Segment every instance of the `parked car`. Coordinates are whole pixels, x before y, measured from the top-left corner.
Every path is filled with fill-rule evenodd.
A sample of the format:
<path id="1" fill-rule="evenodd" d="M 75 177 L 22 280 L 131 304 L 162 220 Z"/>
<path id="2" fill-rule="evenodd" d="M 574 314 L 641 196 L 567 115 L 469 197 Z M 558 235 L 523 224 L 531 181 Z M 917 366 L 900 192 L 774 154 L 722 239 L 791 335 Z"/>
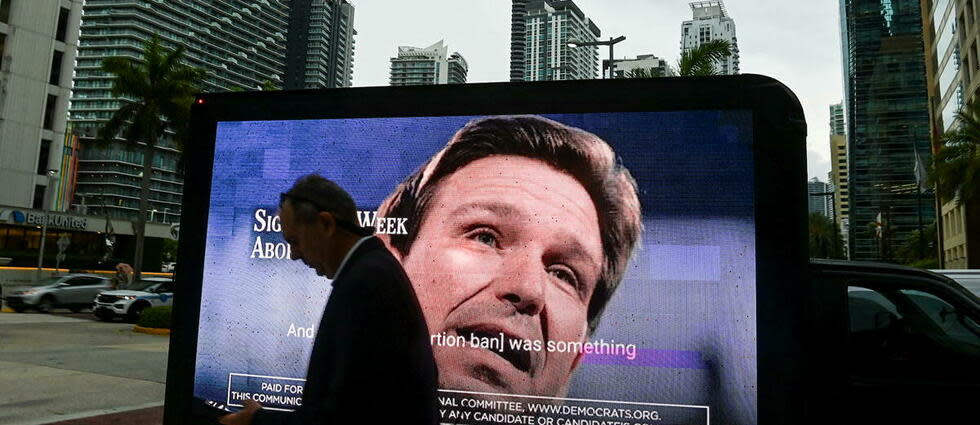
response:
<path id="1" fill-rule="evenodd" d="M 980 298 L 980 270 L 972 269 L 940 269 L 931 271 L 951 278 Z"/>
<path id="2" fill-rule="evenodd" d="M 951 278 L 925 270 L 888 264 L 842 261 L 810 260 L 811 275 L 814 280 L 810 355 L 816 359 L 812 390 L 815 397 L 826 397 L 821 402 L 846 407 L 848 423 L 908 423 L 915 418 L 929 419 L 925 423 L 940 423 L 940 418 L 975 414 L 974 405 L 980 394 L 980 299 Z"/>
<path id="3" fill-rule="evenodd" d="M 145 308 L 172 305 L 173 299 L 173 280 L 169 278 L 157 277 L 147 277 L 132 285 L 129 289 L 109 291 L 104 292 L 95 297 L 93 306 L 93 314 L 101 320 L 108 321 L 112 320 L 116 317 L 123 317 L 130 321 L 137 322 Z"/>
<path id="4" fill-rule="evenodd" d="M 110 289 L 109 279 L 103 276 L 88 274 L 71 274 L 59 277 L 52 277 L 42 280 L 38 286 L 23 288 L 12 291 L 3 298 L 11 309 L 19 312 L 29 309 L 35 309 L 40 312 L 48 312 L 55 308 L 67 308 L 75 312 L 91 306 L 91 300 L 100 293 Z"/>

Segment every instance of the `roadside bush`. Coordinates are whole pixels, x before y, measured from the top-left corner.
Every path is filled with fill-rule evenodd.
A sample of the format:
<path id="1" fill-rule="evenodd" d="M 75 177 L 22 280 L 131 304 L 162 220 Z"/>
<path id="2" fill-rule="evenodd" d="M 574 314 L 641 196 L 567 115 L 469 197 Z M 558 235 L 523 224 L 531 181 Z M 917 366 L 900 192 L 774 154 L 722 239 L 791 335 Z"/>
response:
<path id="1" fill-rule="evenodd" d="M 172 306 L 149 307 L 143 311 L 138 322 L 138 326 L 149 328 L 156 328 L 171 329 L 171 320 Z"/>

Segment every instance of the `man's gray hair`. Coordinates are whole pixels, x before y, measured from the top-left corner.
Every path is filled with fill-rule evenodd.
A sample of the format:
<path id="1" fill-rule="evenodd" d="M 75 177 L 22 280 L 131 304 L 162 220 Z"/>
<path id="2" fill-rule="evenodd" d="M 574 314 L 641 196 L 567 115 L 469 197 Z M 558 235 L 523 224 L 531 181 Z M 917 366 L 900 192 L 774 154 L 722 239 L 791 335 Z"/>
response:
<path id="1" fill-rule="evenodd" d="M 294 218 L 301 223 L 308 224 L 315 221 L 319 212 L 330 212 L 336 220 L 353 224 L 357 224 L 356 207 L 351 196 L 336 183 L 318 174 L 314 173 L 300 177 L 280 200 L 280 209 L 285 199 L 289 200 L 294 212 Z"/>

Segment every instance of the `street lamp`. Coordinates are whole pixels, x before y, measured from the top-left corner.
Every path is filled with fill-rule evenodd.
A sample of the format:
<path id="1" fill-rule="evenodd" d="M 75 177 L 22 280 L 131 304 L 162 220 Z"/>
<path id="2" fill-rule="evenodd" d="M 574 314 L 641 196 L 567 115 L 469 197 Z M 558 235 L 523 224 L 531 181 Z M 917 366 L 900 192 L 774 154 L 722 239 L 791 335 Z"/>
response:
<path id="1" fill-rule="evenodd" d="M 154 221 L 155 213 L 159 212 L 157 211 L 159 210 L 153 209 L 150 212 L 150 217 L 149 221 L 152 222 Z"/>
<path id="2" fill-rule="evenodd" d="M 581 41 L 571 40 L 566 44 L 570 47 L 596 46 L 603 45 L 609 46 L 609 79 L 615 78 L 613 73 L 614 61 L 614 45 L 626 39 L 625 35 L 613 38 L 612 37 L 607 41 Z M 605 78 L 605 74 L 603 72 L 603 78 Z"/>
<path id="3" fill-rule="evenodd" d="M 50 197 L 52 196 L 55 177 L 58 171 L 53 169 L 49 169 L 46 174 L 48 180 L 48 184 L 45 189 L 45 198 L 42 204 L 42 230 L 40 242 L 40 246 L 38 260 L 38 264 L 36 272 L 36 281 L 40 280 L 41 271 L 43 263 L 46 236 L 46 232 L 49 219 L 48 214 L 51 202 Z"/>
<path id="4" fill-rule="evenodd" d="M 167 218 L 169 208 L 167 208 L 165 207 L 163 212 L 164 216 L 163 221 L 164 224 L 168 224 L 167 221 L 168 216 Z"/>

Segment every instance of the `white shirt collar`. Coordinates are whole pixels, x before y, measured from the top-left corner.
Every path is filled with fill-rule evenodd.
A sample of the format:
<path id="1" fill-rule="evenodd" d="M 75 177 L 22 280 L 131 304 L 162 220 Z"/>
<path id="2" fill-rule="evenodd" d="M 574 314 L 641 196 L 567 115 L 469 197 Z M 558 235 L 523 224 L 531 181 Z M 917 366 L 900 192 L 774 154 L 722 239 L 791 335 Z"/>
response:
<path id="1" fill-rule="evenodd" d="M 373 237 L 373 235 L 369 235 L 361 238 L 356 242 L 346 254 L 339 266 L 335 275 L 334 278 L 335 279 L 342 274 L 341 273 L 352 255 L 358 248 L 363 242 Z"/>

